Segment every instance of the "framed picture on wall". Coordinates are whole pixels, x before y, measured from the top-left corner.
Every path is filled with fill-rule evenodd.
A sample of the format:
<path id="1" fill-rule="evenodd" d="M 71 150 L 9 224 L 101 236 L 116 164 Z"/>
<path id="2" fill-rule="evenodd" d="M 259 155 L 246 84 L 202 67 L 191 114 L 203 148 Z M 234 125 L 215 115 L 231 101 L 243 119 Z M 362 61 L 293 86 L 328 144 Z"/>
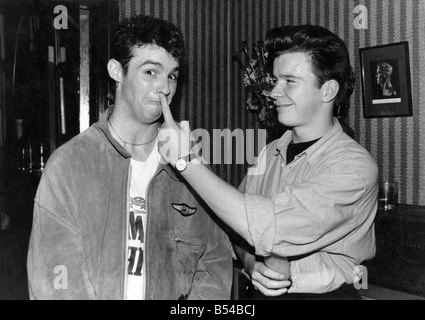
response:
<path id="1" fill-rule="evenodd" d="M 363 108 L 364 118 L 395 117 L 412 116 L 412 101 L 410 71 L 408 41 L 365 48 L 360 48 L 361 81 L 362 83 Z"/>

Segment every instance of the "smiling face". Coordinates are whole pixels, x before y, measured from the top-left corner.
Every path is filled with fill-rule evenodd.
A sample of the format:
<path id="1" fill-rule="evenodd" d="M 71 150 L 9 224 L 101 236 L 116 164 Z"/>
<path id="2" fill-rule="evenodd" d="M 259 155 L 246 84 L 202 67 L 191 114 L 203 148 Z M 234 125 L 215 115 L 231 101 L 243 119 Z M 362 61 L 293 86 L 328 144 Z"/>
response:
<path id="1" fill-rule="evenodd" d="M 323 116 L 322 105 L 323 89 L 318 87 L 316 76 L 313 74 L 311 60 L 307 54 L 300 52 L 292 52 L 288 53 L 283 53 L 274 60 L 273 73 L 277 81 L 270 95 L 275 101 L 279 122 L 286 126 L 293 128 L 297 130 L 303 129 L 310 130 L 319 124 L 315 121 Z"/>
<path id="2" fill-rule="evenodd" d="M 156 122 L 160 117 L 162 112 L 159 94 L 163 92 L 170 104 L 177 88 L 177 81 L 179 73 L 179 64 L 164 48 L 154 45 L 148 45 L 138 48 L 132 48 L 133 55 L 129 62 L 127 73 L 126 72 L 125 76 L 121 66 L 119 66 L 118 84 L 116 92 L 116 107 L 125 114 L 127 119 L 131 120 L 135 120 L 142 124 L 150 124 Z"/>

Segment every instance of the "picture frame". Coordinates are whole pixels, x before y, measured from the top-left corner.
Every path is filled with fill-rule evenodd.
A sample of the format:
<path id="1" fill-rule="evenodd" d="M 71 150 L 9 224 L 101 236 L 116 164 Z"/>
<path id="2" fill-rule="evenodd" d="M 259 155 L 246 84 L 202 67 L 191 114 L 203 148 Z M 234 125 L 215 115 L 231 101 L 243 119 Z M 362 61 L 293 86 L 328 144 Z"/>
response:
<path id="1" fill-rule="evenodd" d="M 361 76 L 363 103 L 363 110 L 364 118 L 397 117 L 413 116 L 412 103 L 411 84 L 409 54 L 409 45 L 407 41 L 364 48 L 359 49 L 360 56 Z"/>

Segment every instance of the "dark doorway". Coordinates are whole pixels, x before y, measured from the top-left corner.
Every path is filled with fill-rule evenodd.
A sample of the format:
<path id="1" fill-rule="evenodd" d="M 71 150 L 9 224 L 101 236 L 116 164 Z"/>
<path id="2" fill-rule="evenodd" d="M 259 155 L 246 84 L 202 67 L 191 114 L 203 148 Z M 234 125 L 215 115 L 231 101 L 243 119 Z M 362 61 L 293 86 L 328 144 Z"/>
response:
<path id="1" fill-rule="evenodd" d="M 119 18 L 118 0 L 1 0 L 0 5 L 0 211 L 0 300 L 28 300 L 26 259 L 32 223 L 33 201 L 42 171 L 51 153 L 58 147 L 82 131 L 81 126 L 81 98 L 84 93 L 87 105 L 85 122 L 90 125 L 97 121 L 100 113 L 109 106 L 108 94 L 109 88 L 109 79 L 106 69 L 106 65 L 109 58 L 109 37 Z M 8 219 L 2 226 L 2 219 Z M 87 72 L 82 76 L 83 68 Z"/>

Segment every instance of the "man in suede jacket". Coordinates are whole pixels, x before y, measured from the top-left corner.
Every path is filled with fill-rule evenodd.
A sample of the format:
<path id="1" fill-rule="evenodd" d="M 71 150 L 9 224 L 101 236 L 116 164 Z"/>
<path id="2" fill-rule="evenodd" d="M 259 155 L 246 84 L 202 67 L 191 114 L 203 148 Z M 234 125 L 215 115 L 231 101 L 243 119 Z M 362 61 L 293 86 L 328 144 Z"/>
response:
<path id="1" fill-rule="evenodd" d="M 152 17 L 136 16 L 121 22 L 113 42 L 112 58 L 108 63 L 108 71 L 115 84 L 115 98 L 113 110 L 108 110 L 101 120 L 56 150 L 50 158 L 43 173 L 35 199 L 34 216 L 27 263 L 30 299 L 125 299 L 129 300 L 186 299 L 229 299 L 232 280 L 232 259 L 229 239 L 208 207 L 171 166 L 162 163 L 157 146 L 157 138 L 162 110 L 159 95 L 164 95 L 170 103 L 176 90 L 183 54 L 183 46 L 180 31 L 172 24 Z"/>

